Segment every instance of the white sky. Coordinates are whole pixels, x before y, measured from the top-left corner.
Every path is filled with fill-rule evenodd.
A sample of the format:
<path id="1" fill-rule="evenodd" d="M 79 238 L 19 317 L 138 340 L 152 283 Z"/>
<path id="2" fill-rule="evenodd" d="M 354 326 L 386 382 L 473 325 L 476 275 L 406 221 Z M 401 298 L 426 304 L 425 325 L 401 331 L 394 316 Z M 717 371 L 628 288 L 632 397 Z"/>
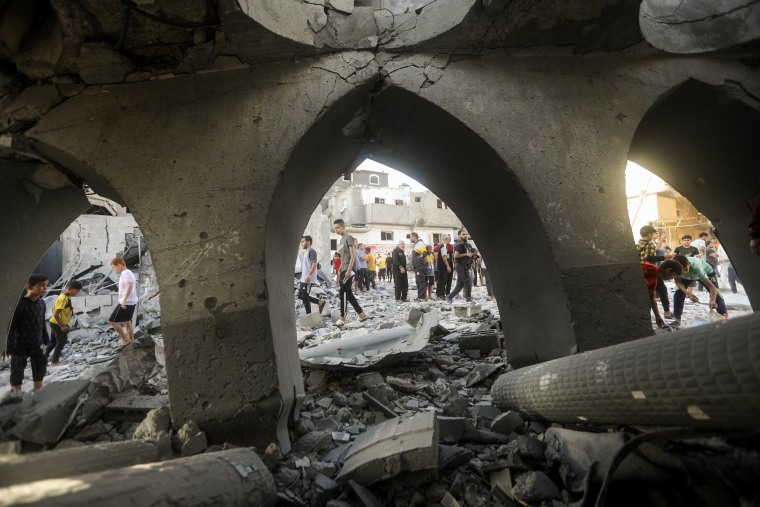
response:
<path id="1" fill-rule="evenodd" d="M 646 169 L 635 163 L 628 161 L 626 172 L 626 196 L 631 197 L 641 195 L 642 191 L 646 191 L 646 193 L 656 193 L 664 190 L 666 185 L 664 181 Z"/>
<path id="2" fill-rule="evenodd" d="M 369 159 L 366 159 L 363 163 L 358 166 L 356 170 L 362 170 L 386 173 L 389 173 L 389 187 L 397 187 L 404 183 L 409 185 L 413 191 L 423 191 L 428 189 L 415 180 L 407 176 L 403 173 L 392 168 Z"/>
<path id="3" fill-rule="evenodd" d="M 641 194 L 642 190 L 645 190 L 649 193 L 663 191 L 666 185 L 664 181 L 636 163 L 628 161 L 626 171 L 626 192 L 627 196 L 636 196 Z M 392 168 L 369 159 L 365 159 L 356 169 L 386 173 L 389 175 L 389 187 L 397 187 L 403 183 L 408 184 L 415 191 L 423 191 L 427 189 L 421 184 L 403 173 Z"/>

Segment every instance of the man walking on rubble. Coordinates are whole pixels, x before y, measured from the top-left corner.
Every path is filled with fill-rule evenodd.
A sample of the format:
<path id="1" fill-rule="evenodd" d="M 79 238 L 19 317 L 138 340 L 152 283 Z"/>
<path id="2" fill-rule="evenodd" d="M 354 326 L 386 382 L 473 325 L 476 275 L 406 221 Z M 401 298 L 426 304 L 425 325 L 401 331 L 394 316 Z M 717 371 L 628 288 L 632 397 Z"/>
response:
<path id="1" fill-rule="evenodd" d="M 426 265 L 425 258 L 427 254 L 427 248 L 424 242 L 419 238 L 418 233 L 412 232 L 410 236 L 410 240 L 412 244 L 412 265 L 415 275 L 415 282 L 417 286 L 417 297 L 415 301 L 420 302 L 426 299 L 427 286 L 426 279 Z"/>
<path id="2" fill-rule="evenodd" d="M 394 279 L 395 293 L 395 300 L 398 302 L 407 302 L 408 280 L 406 270 L 406 256 L 404 253 L 405 243 L 402 239 L 392 253 L 392 270 Z"/>
<path id="3" fill-rule="evenodd" d="M 321 314 L 325 303 L 325 299 L 319 299 L 310 295 L 311 286 L 317 281 L 317 272 L 318 266 L 317 253 L 312 247 L 312 237 L 308 235 L 302 237 L 300 244 L 302 250 L 300 258 L 301 262 L 301 273 L 298 297 L 303 303 L 306 315 L 311 313 L 311 303 L 317 303 Z"/>
<path id="4" fill-rule="evenodd" d="M 341 263 L 338 281 L 340 289 L 339 293 L 341 306 L 340 311 L 341 316 L 338 325 L 342 325 L 348 322 L 346 316 L 349 302 L 358 315 L 361 321 L 367 319 L 367 315 L 363 311 L 356 299 L 352 291 L 352 286 L 356 262 L 355 239 L 345 231 L 345 222 L 341 219 L 334 220 L 334 230 L 341 238 L 338 250 L 341 257 Z"/>
<path id="5" fill-rule="evenodd" d="M 134 341 L 134 332 L 132 324 L 132 320 L 138 299 L 136 287 L 136 279 L 131 270 L 127 269 L 125 259 L 117 257 L 111 261 L 111 266 L 114 272 L 120 275 L 118 286 L 118 302 L 111 315 L 108 320 L 109 325 L 116 331 L 120 338 L 120 342 L 117 351 L 122 349 Z"/>
<path id="6" fill-rule="evenodd" d="M 447 303 L 452 304 L 455 296 L 463 289 L 465 298 L 467 302 L 472 302 L 471 294 L 472 284 L 472 271 L 470 265 L 473 254 L 471 245 L 467 242 L 468 236 L 466 229 L 460 229 L 458 232 L 459 243 L 456 245 L 454 253 L 454 260 L 457 277 L 457 283 L 454 289 L 447 298 Z"/>

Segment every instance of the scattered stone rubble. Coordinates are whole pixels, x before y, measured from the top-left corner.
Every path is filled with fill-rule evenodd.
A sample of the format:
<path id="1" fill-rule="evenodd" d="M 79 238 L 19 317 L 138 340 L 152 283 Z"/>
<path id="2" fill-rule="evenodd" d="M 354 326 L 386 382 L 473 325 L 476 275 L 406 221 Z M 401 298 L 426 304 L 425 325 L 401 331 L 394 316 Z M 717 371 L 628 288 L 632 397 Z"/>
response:
<path id="1" fill-rule="evenodd" d="M 338 328 L 331 317 L 337 294 L 331 289 L 317 289 L 330 303 L 308 331 L 299 331 L 300 352 L 332 347 L 336 362 L 302 359 L 306 394 L 293 417 L 291 453 L 282 456 L 275 444 L 256 451 L 267 470 L 256 471 L 263 482 L 273 479 L 270 504 L 320 507 L 381 506 L 587 505 L 593 502 L 617 452 L 645 429 L 639 428 L 563 427 L 524 419 L 518 412 L 503 412 L 494 405 L 490 390 L 498 375 L 511 369 L 505 357 L 497 303 L 485 300 L 485 290 L 475 287 L 476 303 L 448 305 L 438 301 L 397 305 L 386 285 L 357 297 L 372 319 Z M 153 447 L 132 449 L 115 466 L 130 466 L 126 462 L 175 461 L 217 452 L 232 452 L 234 445 L 209 445 L 203 432 L 194 421 L 170 421 L 158 313 L 147 307 L 142 314 L 140 338 L 117 356 L 112 349 L 116 338 L 103 331 L 101 322 L 73 332 L 63 357 L 70 365 L 53 369 L 42 391 L 18 404 L 0 406 L 0 469 L 17 466 L 28 453 L 49 449 L 82 449 L 144 441 Z M 753 479 L 760 471 L 760 457 L 750 437 L 703 437 L 699 439 L 645 443 L 617 469 L 607 505 L 642 505 L 649 498 L 661 499 L 664 505 L 686 496 L 699 500 L 758 501 L 760 487 Z M 415 342 L 414 351 L 397 351 L 398 340 L 382 351 L 387 364 L 371 360 L 372 354 L 350 351 L 336 357 L 336 345 L 355 338 L 374 346 L 373 337 L 394 332 Z M 359 365 L 360 354 L 368 360 Z"/>

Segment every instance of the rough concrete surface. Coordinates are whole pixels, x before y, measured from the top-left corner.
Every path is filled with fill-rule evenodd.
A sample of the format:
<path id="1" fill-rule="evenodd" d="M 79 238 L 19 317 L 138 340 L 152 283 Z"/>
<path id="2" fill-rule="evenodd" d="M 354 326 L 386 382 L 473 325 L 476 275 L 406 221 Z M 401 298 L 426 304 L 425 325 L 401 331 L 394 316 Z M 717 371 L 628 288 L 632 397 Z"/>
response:
<path id="1" fill-rule="evenodd" d="M 0 124 L 0 200 L 6 220 L 0 233 L 1 331 L 6 331 L 23 282 L 49 244 L 87 207 L 84 185 L 129 207 L 150 246 L 163 301 L 161 319 L 172 420 L 176 429 L 194 420 L 213 446 L 228 440 L 265 449 L 275 440 L 286 454 L 291 444 L 289 430 L 304 398 L 292 297 L 292 247 L 327 188 L 367 157 L 401 170 L 434 191 L 468 227 L 489 263 L 510 366 L 522 367 L 644 337 L 653 333 L 625 205 L 624 167 L 630 157 L 664 178 L 712 220 L 753 305 L 760 304 L 758 264 L 747 248 L 746 222 L 760 192 L 757 176 L 760 80 L 756 71 L 757 4 L 726 1 L 707 8 L 699 1 L 654 3 L 613 0 L 574 2 L 411 0 L 358 0 L 159 2 L 9 0 L 0 8 Z M 456 388 L 447 394 L 447 411 L 461 417 L 468 403 Z M 40 164 L 61 174 L 51 179 L 36 174 Z M 449 373 L 465 379 L 472 371 L 459 366 Z M 387 388 L 370 393 L 381 403 L 387 402 Z M 473 462 L 484 478 L 491 472 Z M 463 500 L 467 487 L 451 495 Z"/>

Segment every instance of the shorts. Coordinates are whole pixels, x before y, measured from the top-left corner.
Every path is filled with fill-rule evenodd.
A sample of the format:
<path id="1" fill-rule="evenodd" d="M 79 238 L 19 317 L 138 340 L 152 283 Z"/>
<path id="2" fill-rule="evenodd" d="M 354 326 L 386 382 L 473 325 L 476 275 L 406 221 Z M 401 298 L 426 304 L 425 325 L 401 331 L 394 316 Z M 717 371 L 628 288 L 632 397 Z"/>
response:
<path id="1" fill-rule="evenodd" d="M 27 358 L 30 360 L 32 369 L 32 378 L 35 383 L 43 380 L 46 373 L 47 365 L 47 358 L 43 352 L 42 347 L 31 347 L 33 348 L 21 349 L 11 355 L 11 363 L 10 382 L 12 386 L 21 385 L 23 381 L 24 371 L 27 365 Z"/>
<path id="2" fill-rule="evenodd" d="M 426 282 L 427 286 L 431 286 L 435 285 L 435 276 L 426 276 Z"/>
<path id="3" fill-rule="evenodd" d="M 122 308 L 120 304 L 117 304 L 111 315 L 108 320 L 108 322 L 114 322 L 121 323 L 131 321 L 134 314 L 135 309 L 136 305 L 126 305 L 126 308 Z"/>

